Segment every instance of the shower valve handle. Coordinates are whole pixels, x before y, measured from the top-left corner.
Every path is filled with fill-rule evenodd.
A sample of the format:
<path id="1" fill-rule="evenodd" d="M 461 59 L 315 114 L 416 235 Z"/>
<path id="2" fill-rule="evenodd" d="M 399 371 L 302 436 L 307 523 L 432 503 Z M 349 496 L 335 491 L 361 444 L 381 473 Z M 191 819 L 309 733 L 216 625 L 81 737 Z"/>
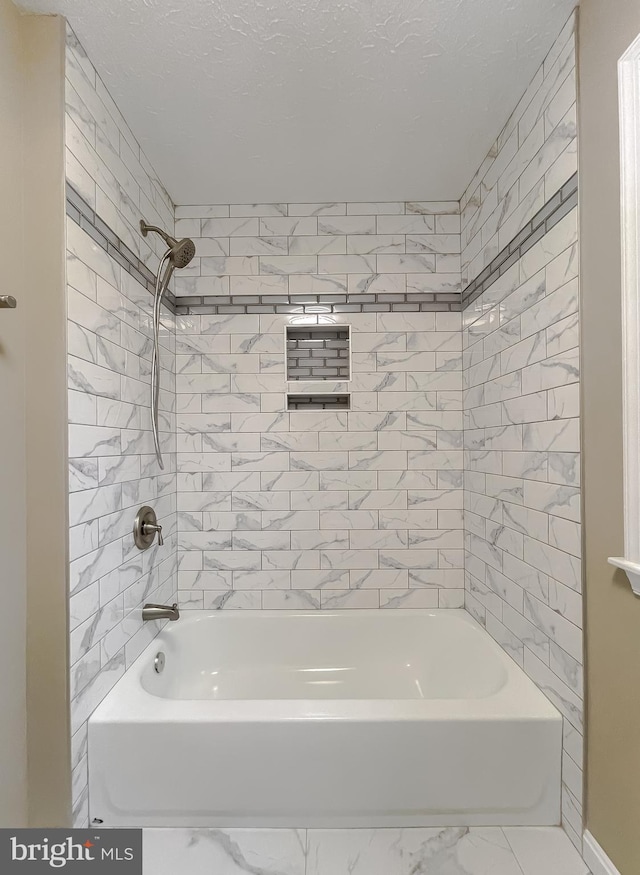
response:
<path id="1" fill-rule="evenodd" d="M 17 306 L 17 302 L 14 296 L 8 295 L 0 295 L 0 309 L 15 309 Z"/>
<path id="2" fill-rule="evenodd" d="M 162 525 L 157 523 L 144 522 L 142 524 L 142 535 L 146 534 L 157 533 L 158 539 L 158 545 L 163 547 L 164 543 L 162 532 Z"/>
<path id="3" fill-rule="evenodd" d="M 150 549 L 157 533 L 159 547 L 164 544 L 162 533 L 163 527 L 158 521 L 154 510 L 149 506 L 144 506 L 139 509 L 134 522 L 133 533 L 135 545 L 142 550 Z"/>

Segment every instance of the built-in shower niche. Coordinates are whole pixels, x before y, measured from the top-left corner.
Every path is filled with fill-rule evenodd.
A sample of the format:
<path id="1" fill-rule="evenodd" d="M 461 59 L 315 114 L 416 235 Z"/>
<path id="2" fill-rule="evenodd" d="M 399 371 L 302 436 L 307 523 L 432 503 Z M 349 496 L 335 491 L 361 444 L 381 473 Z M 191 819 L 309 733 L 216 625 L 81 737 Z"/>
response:
<path id="1" fill-rule="evenodd" d="M 349 381 L 351 376 L 350 337 L 350 326 L 286 326 L 285 334 L 287 380 L 291 382 L 324 382 Z M 338 390 L 333 391 L 318 387 L 318 392 L 295 392 L 287 394 L 287 410 L 293 411 L 316 410 L 350 410 L 350 395 Z"/>
<path id="2" fill-rule="evenodd" d="M 287 381 L 326 381 L 349 380 L 351 372 L 350 351 L 350 326 L 310 326 L 300 327 L 286 326 L 286 347 Z"/>

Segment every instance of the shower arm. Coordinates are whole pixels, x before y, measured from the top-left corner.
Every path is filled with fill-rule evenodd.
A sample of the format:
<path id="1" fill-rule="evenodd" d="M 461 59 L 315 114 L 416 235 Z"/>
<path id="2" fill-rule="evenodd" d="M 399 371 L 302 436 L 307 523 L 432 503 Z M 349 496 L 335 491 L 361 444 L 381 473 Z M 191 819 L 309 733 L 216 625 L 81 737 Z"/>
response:
<path id="1" fill-rule="evenodd" d="M 141 232 L 144 237 L 146 237 L 150 230 L 162 237 L 168 247 L 171 248 L 175 245 L 177 241 L 160 227 L 148 224 L 144 220 L 140 220 L 140 226 Z"/>
<path id="2" fill-rule="evenodd" d="M 174 270 L 174 266 L 171 260 L 171 248 L 163 256 L 159 265 L 156 280 L 153 309 L 153 341 L 151 383 L 151 410 L 152 428 L 155 451 L 159 467 L 164 471 L 164 465 L 159 440 L 159 422 L 160 360 L 159 338 L 160 328 L 160 313 L 162 301 Z M 163 274 L 163 267 L 166 262 L 166 266 Z"/>

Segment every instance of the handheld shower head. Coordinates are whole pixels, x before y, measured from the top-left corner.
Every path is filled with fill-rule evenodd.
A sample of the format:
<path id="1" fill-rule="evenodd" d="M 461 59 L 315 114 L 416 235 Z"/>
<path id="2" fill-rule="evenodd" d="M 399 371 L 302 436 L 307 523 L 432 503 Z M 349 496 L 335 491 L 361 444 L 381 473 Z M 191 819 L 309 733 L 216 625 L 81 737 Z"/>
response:
<path id="1" fill-rule="evenodd" d="M 147 224 L 142 218 L 140 224 L 140 229 L 143 236 L 146 237 L 150 230 L 159 234 L 170 249 L 169 257 L 172 264 L 175 268 L 183 268 L 187 266 L 194 257 L 196 250 L 195 245 L 190 238 L 185 238 L 177 240 L 158 227 Z"/>
<path id="2" fill-rule="evenodd" d="M 196 250 L 194 242 L 189 238 L 183 238 L 182 240 L 176 241 L 175 245 L 171 247 L 171 260 L 176 268 L 183 268 L 187 266 L 194 257 Z"/>
<path id="3" fill-rule="evenodd" d="M 145 238 L 150 231 L 159 234 L 169 248 L 162 255 L 156 277 L 153 307 L 153 347 L 151 377 L 152 390 L 151 395 L 151 412 L 153 437 L 157 460 L 160 468 L 164 469 L 160 444 L 158 416 L 160 391 L 160 349 L 159 342 L 161 311 L 163 297 L 168 288 L 170 280 L 174 270 L 186 267 L 192 260 L 196 252 L 196 248 L 193 240 L 186 238 L 178 240 L 168 234 L 162 228 L 150 225 L 142 218 L 140 222 L 140 232 Z"/>

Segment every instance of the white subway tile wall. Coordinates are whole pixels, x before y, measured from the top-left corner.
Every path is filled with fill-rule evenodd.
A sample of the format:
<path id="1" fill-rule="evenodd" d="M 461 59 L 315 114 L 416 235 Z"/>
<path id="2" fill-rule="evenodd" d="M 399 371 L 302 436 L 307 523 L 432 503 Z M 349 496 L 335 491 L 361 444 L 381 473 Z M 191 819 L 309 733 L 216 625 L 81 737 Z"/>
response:
<path id="1" fill-rule="evenodd" d="M 159 623 L 142 624 L 140 607 L 144 601 L 172 602 L 176 595 L 177 561 L 175 446 L 175 318 L 165 309 L 162 320 L 160 426 L 166 466 L 162 472 L 155 461 L 150 426 L 151 295 L 72 220 L 67 220 L 69 462 L 70 638 L 74 826 L 88 825 L 86 722 L 91 713 L 161 627 Z M 173 230 L 173 207 L 72 31 L 68 28 L 66 60 L 66 170 L 68 179 L 100 216 L 153 271 L 157 265 L 154 240 L 142 238 L 137 227 L 140 216 Z M 153 505 L 163 525 L 165 544 L 142 553 L 133 545 L 132 526 L 138 507 L 145 504 Z"/>
<path id="2" fill-rule="evenodd" d="M 459 607 L 463 605 L 461 313 L 454 312 L 311 315 L 178 315 L 176 350 L 179 564 L 179 594 L 182 607 L 292 609 L 306 608 Z M 351 381 L 287 382 L 285 327 L 351 325 L 353 375 Z M 287 411 L 287 392 L 350 394 L 350 410 Z"/>
<path id="3" fill-rule="evenodd" d="M 191 315 L 177 317 L 179 588 L 183 606 L 280 609 L 461 606 L 463 597 L 462 502 L 461 317 L 448 307 L 460 300 L 460 219 L 458 202 L 378 204 L 268 204 L 176 207 L 176 233 L 193 235 L 199 255 L 176 283 L 177 304 L 196 295 L 273 296 L 274 307 L 284 295 L 351 293 L 364 302 L 374 292 L 394 300 L 408 292 L 433 293 L 434 312 L 402 313 Z M 351 326 L 352 380 L 287 380 L 285 327 Z M 350 411 L 287 411 L 287 393 L 315 396 L 319 393 L 350 394 Z"/>
<path id="4" fill-rule="evenodd" d="M 463 287 L 476 278 L 492 260 L 519 232 L 577 170 L 576 79 L 576 13 L 570 18 L 491 149 L 461 198 L 462 264 L 462 281 Z"/>
<path id="5" fill-rule="evenodd" d="M 460 296 L 460 223 L 459 202 L 454 201 L 378 204 L 329 203 L 325 204 L 275 204 L 183 206 L 176 208 L 176 232 L 178 236 L 190 235 L 196 243 L 196 257 L 176 281 L 176 297 L 184 299 L 206 296 L 273 296 L 316 294 L 403 294 L 425 293 L 442 303 L 458 303 Z"/>
<path id="6" fill-rule="evenodd" d="M 466 607 L 525 670 L 562 713 L 565 721 L 563 765 L 563 824 L 572 841 L 581 848 L 582 819 L 583 703 L 580 493 L 578 229 L 576 207 L 537 242 L 463 312 L 465 448 L 465 531 Z M 521 227 L 575 172 L 575 26 L 571 18 L 463 200 L 463 264 L 471 279 Z"/>

